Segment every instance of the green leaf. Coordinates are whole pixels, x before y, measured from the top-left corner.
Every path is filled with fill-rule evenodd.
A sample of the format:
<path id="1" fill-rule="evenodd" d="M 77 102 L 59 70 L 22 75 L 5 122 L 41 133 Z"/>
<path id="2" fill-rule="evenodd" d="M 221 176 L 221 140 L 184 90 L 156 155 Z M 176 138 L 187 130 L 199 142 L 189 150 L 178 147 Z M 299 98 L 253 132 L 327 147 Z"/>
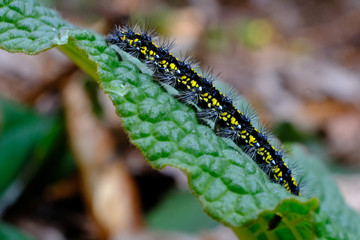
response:
<path id="1" fill-rule="evenodd" d="M 7 224 L 1 223 L 0 224 L 0 239 L 7 240 L 33 240 L 35 239 L 22 231 L 14 227 Z"/>
<path id="2" fill-rule="evenodd" d="M 301 147 L 294 145 L 292 149 L 294 160 L 296 162 L 301 162 L 301 171 L 308 173 L 303 177 L 303 181 L 309 184 L 308 191 L 310 192 L 319 199 L 321 203 L 319 211 L 314 219 L 315 223 L 315 228 L 318 230 L 322 229 L 324 235 L 327 231 L 330 235 L 330 228 L 325 224 L 327 220 L 329 225 L 333 223 L 333 228 L 336 229 L 340 226 L 359 237 L 360 235 L 360 230 L 359 226 L 360 220 L 360 216 L 353 210 L 347 206 L 338 189 L 335 182 L 331 177 L 323 164 L 315 157 L 306 153 Z M 337 232 L 332 230 L 331 235 L 342 233 L 338 228 Z M 332 239 L 345 239 L 340 235 L 336 235 L 338 236 Z M 321 223 L 317 221 L 320 217 L 324 218 Z"/>
<path id="3" fill-rule="evenodd" d="M 34 152 L 33 151 L 36 146 L 39 146 L 37 154 L 45 154 L 47 149 L 45 144 L 51 143 L 48 139 L 43 140 L 44 137 L 51 132 L 50 130 L 54 123 L 38 116 L 32 112 L 16 104 L 5 101 L 0 99 L 0 113 L 3 118 L 2 122 L 3 128 L 0 134 L 0 176 L 1 174 L 0 183 L 0 196 L 9 185 L 16 179 L 23 168 L 26 162 Z M 45 142 L 39 145 L 39 141 Z M 40 156 L 36 159 L 40 159 Z"/>
<path id="4" fill-rule="evenodd" d="M 164 200 L 153 210 L 146 216 L 148 228 L 169 231 L 186 232 L 193 233 L 197 233 L 202 230 L 207 229 L 212 229 L 216 227 L 218 223 L 211 219 L 207 217 L 205 213 L 201 210 L 202 208 L 201 206 L 190 193 L 186 192 L 176 192 L 174 191 L 164 197 Z"/>
<path id="5" fill-rule="evenodd" d="M 47 155 L 52 148 L 60 130 L 56 120 L 40 116 L 18 104 L 0 99 L 0 114 L 2 117 L 2 130 L 0 133 L 0 193 L 0 213 L 3 210 L 16 199 L 43 163 Z"/>
<path id="6" fill-rule="evenodd" d="M 183 170 L 188 176 L 190 189 L 199 200 L 205 210 L 212 218 L 233 228 L 236 234 L 243 239 L 307 239 L 320 238 L 349 239 L 359 235 L 359 231 L 358 216 L 344 205 L 335 205 L 326 199 L 333 199 L 331 194 L 336 193 L 336 204 L 343 203 L 341 197 L 334 186 L 324 186 L 329 184 L 321 179 L 326 175 L 320 177 L 303 156 L 303 151 L 293 153 L 298 165 L 305 168 L 304 175 L 315 176 L 313 185 L 317 181 L 322 185 L 316 185 L 321 194 L 312 194 L 330 206 L 324 208 L 317 198 L 294 197 L 278 184 L 271 183 L 267 175 L 246 155 L 230 146 L 228 142 L 216 136 L 211 129 L 198 123 L 194 110 L 178 101 L 153 81 L 146 66 L 120 50 L 116 51 L 122 56 L 120 62 L 114 50 L 108 47 L 102 36 L 87 30 L 81 30 L 63 20 L 53 11 L 44 8 L 34 1 L 24 1 L 6 0 L 0 7 L 0 47 L 10 52 L 22 52 L 33 55 L 55 45 L 98 82 L 114 103 L 117 113 L 122 117 L 123 125 L 130 137 L 131 142 L 139 148 L 151 166 L 158 168 L 173 166 Z M 338 211 L 327 211 L 330 207 Z M 269 225 L 275 229 L 269 231 Z"/>

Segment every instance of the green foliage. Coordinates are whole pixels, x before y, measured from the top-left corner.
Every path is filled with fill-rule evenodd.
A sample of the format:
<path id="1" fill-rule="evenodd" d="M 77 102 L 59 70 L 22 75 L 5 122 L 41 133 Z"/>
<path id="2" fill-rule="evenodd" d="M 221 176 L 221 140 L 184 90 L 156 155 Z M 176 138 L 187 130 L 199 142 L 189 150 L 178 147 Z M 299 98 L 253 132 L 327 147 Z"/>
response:
<path id="1" fill-rule="evenodd" d="M 165 200 L 161 202 L 161 204 L 149 213 L 146 218 L 147 225 L 152 229 L 156 229 L 169 231 L 184 232 L 195 233 L 205 229 L 210 229 L 215 227 L 219 224 L 205 215 L 206 214 L 201 210 L 201 206 L 197 200 L 191 194 L 187 192 L 174 191 L 169 194 L 165 197 Z"/>
<path id="2" fill-rule="evenodd" d="M 121 62 L 113 49 L 109 48 L 102 36 L 87 30 L 82 30 L 61 19 L 57 13 L 41 6 L 33 0 L 8 0 L 0 3 L 0 48 L 10 52 L 22 52 L 28 54 L 35 54 L 56 46 L 86 72 L 97 81 L 113 102 L 132 143 L 139 148 L 151 166 L 158 168 L 173 166 L 183 170 L 188 176 L 190 189 L 199 200 L 207 214 L 214 219 L 233 228 L 234 232 L 242 239 L 355 239 L 360 235 L 359 216 L 346 206 L 329 176 L 321 166 L 317 167 L 317 160 L 305 154 L 300 148 L 294 148 L 294 159 L 303 169 L 304 175 L 311 180 L 310 184 L 319 190 L 312 194 L 319 198 L 294 197 L 278 184 L 271 183 L 265 173 L 248 157 L 240 151 L 235 150 L 221 138 L 217 137 L 211 129 L 198 123 L 195 112 L 189 107 L 179 102 L 155 83 L 143 64 L 120 50 Z M 269 225 L 276 214 L 282 218 L 274 230 L 268 231 Z"/>
<path id="3" fill-rule="evenodd" d="M 34 240 L 34 238 L 33 238 L 21 231 L 9 225 L 1 223 L 0 226 L 0 239 L 9 240 Z"/>
<path id="4" fill-rule="evenodd" d="M 35 172 L 42 163 L 45 157 L 49 152 L 58 134 L 59 130 L 56 120 L 42 117 L 25 108 L 11 102 L 0 99 L 0 113 L 1 117 L 0 138 L 0 176 L 0 196 L 2 196 L 11 183 L 20 178 L 27 178 Z M 21 184 L 25 184 L 23 180 Z"/>

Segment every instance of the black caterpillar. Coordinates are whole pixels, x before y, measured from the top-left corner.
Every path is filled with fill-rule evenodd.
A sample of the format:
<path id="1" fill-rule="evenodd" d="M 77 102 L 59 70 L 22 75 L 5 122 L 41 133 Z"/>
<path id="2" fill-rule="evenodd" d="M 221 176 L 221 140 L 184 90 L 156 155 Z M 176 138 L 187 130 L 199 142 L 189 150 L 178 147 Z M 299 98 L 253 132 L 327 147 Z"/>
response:
<path id="1" fill-rule="evenodd" d="M 277 182 L 283 186 L 291 193 L 295 195 L 300 195 L 300 189 L 293 176 L 292 172 L 284 161 L 281 152 L 275 149 L 269 142 L 267 136 L 253 126 L 249 117 L 237 109 L 234 105 L 232 100 L 217 89 L 211 81 L 194 71 L 190 62 L 180 60 L 172 55 L 169 51 L 169 46 L 158 46 L 153 42 L 154 34 L 150 32 L 141 31 L 136 33 L 132 27 L 126 26 L 114 30 L 106 39 L 109 44 L 115 44 L 123 50 L 138 58 L 144 62 L 154 70 L 154 77 L 159 83 L 170 85 L 180 92 L 178 99 L 182 102 L 190 105 L 194 104 L 202 110 L 197 113 L 200 120 L 210 120 L 214 122 L 216 135 L 231 139 L 247 153 L 265 172 L 269 174 L 271 180 Z"/>

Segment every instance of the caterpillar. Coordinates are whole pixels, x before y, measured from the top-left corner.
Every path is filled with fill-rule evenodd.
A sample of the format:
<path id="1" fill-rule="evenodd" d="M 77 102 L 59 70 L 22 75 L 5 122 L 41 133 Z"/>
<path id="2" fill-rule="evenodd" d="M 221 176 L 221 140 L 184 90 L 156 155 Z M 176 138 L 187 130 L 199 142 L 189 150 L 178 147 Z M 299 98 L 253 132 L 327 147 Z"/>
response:
<path id="1" fill-rule="evenodd" d="M 105 39 L 109 44 L 113 44 L 144 62 L 154 71 L 154 77 L 156 81 L 162 84 L 169 85 L 176 89 L 179 93 L 177 97 L 181 102 L 193 106 L 195 105 L 200 110 L 197 115 L 200 121 L 209 121 L 214 122 L 214 130 L 217 135 L 230 139 L 243 149 L 260 167 L 262 170 L 268 174 L 271 180 L 280 184 L 291 193 L 295 195 L 300 195 L 300 189 L 293 176 L 292 172 L 284 161 L 283 154 L 271 145 L 266 134 L 254 127 L 249 117 L 235 107 L 232 100 L 227 96 L 216 88 L 212 81 L 196 72 L 191 65 L 191 61 L 177 59 L 169 50 L 171 45 L 167 44 L 159 46 L 152 41 L 156 38 L 153 31 L 138 31 L 134 28 L 129 26 L 115 28 Z"/>

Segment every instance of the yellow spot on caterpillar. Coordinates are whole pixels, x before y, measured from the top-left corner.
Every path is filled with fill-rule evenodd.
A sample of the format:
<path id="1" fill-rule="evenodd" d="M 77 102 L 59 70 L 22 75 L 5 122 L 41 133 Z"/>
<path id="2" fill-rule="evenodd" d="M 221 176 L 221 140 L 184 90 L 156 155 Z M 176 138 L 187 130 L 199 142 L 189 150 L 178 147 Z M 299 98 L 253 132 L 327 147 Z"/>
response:
<path id="1" fill-rule="evenodd" d="M 249 138 L 249 144 L 252 146 L 257 142 L 254 136 L 250 135 Z"/>
<path id="2" fill-rule="evenodd" d="M 213 98 L 212 100 L 212 104 L 215 105 L 218 103 L 217 99 Z"/>
<path id="3" fill-rule="evenodd" d="M 238 125 L 238 121 L 236 121 L 236 118 L 232 117 L 231 118 L 231 124 L 236 125 Z"/>
<path id="4" fill-rule="evenodd" d="M 147 48 L 148 47 L 144 46 L 140 48 L 142 49 L 140 50 L 142 54 L 146 55 L 147 49 Z"/>
<path id="5" fill-rule="evenodd" d="M 175 64 L 173 63 L 171 63 L 170 66 L 171 69 L 176 70 L 177 70 L 177 68 Z"/>

